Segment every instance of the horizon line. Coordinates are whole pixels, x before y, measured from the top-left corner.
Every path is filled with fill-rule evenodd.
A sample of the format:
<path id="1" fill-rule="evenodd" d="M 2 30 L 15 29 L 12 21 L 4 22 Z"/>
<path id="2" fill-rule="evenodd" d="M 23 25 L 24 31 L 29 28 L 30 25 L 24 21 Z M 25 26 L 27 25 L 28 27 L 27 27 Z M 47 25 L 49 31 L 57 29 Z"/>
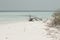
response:
<path id="1" fill-rule="evenodd" d="M 0 10 L 0 12 L 55 12 L 57 11 L 51 10 Z M 59 10 L 58 12 L 60 12 Z"/>

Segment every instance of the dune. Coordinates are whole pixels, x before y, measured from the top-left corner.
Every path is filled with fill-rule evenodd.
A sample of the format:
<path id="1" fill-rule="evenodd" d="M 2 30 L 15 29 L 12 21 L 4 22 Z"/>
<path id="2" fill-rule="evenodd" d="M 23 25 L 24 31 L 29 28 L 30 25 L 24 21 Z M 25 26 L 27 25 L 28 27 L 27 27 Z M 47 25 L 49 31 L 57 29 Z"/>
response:
<path id="1" fill-rule="evenodd" d="M 34 21 L 34 22 L 29 22 L 29 21 L 20 21 L 20 22 L 15 22 L 15 23 L 2 24 L 2 25 L 0 25 L 0 40 L 53 40 L 53 38 L 52 39 L 50 35 L 47 35 L 48 34 L 48 31 L 45 30 L 48 30 L 49 28 L 48 26 L 45 26 L 47 24 L 42 22 L 42 21 Z M 54 39 L 54 40 L 57 40 L 57 39 Z M 52 29 L 52 28 L 51 29 Z M 54 29 L 54 28 L 53 28 Z M 55 30 L 56 30 L 56 29 Z M 58 40 L 59 40 L 59 39 Z"/>

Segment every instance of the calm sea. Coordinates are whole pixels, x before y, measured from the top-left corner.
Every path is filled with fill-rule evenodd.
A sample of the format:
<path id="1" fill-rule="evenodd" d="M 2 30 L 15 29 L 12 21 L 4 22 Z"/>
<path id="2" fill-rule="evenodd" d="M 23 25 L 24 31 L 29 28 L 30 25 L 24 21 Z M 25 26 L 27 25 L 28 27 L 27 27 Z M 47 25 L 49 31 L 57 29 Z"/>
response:
<path id="1" fill-rule="evenodd" d="M 28 15 L 31 15 L 37 17 L 44 19 L 43 20 L 48 18 L 54 13 L 52 12 L 0 12 L 0 22 L 4 22 L 11 21 L 9 22 L 18 21 L 24 21 L 29 19 Z"/>

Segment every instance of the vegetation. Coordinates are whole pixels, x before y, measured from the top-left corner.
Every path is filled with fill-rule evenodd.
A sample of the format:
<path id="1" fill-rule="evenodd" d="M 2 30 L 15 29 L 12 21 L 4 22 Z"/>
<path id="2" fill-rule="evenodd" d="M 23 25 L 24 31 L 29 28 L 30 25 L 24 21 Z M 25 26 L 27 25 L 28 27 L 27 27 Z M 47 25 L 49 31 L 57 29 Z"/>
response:
<path id="1" fill-rule="evenodd" d="M 53 13 L 54 21 L 55 26 L 56 25 L 60 25 L 60 11 L 55 11 L 57 12 Z"/>

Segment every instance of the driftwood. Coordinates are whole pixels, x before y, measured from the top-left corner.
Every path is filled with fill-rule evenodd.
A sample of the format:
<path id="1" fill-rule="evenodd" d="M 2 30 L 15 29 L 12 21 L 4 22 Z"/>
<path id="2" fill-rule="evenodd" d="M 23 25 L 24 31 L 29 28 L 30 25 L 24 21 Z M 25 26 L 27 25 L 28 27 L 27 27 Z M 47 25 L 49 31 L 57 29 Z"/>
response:
<path id="1" fill-rule="evenodd" d="M 29 21 L 34 21 L 32 20 L 40 21 L 38 20 L 42 21 L 42 19 L 40 18 L 29 15 Z"/>

